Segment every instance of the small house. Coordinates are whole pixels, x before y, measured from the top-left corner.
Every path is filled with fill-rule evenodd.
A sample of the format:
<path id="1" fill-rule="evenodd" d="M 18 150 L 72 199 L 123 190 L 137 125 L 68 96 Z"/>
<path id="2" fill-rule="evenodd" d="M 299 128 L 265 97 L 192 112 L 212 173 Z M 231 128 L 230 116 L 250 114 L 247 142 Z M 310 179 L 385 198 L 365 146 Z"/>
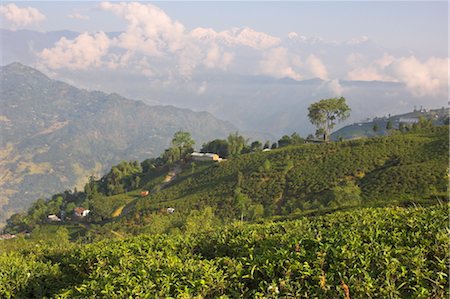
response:
<path id="1" fill-rule="evenodd" d="M 140 196 L 143 197 L 145 197 L 149 195 L 149 191 L 145 190 L 144 190 L 140 192 Z"/>
<path id="2" fill-rule="evenodd" d="M 220 162 L 222 159 L 217 154 L 213 153 L 203 153 L 195 152 L 191 154 L 191 156 L 192 160 L 197 161 L 215 161 Z"/>
<path id="3" fill-rule="evenodd" d="M 78 217 L 82 218 L 87 216 L 90 212 L 91 211 L 82 207 L 76 207 L 74 210 L 74 214 L 77 218 Z"/>
<path id="4" fill-rule="evenodd" d="M 51 215 L 47 215 L 49 216 L 47 217 L 49 221 L 53 222 L 57 222 L 62 220 L 57 216 L 54 214 L 49 214 Z"/>
<path id="5" fill-rule="evenodd" d="M 174 213 L 175 209 L 173 208 L 169 208 L 171 207 L 167 208 L 167 213 L 172 214 Z"/>

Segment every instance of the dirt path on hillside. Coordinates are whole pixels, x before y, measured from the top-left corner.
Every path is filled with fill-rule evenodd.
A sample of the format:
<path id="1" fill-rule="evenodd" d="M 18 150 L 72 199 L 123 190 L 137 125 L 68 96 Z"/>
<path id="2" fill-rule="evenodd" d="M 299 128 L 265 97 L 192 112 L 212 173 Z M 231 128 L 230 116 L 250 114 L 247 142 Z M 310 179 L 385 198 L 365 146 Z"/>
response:
<path id="1" fill-rule="evenodd" d="M 181 167 L 178 165 L 177 165 L 169 171 L 167 176 L 165 178 L 162 185 L 164 186 L 166 185 L 175 179 L 178 174 L 181 173 Z"/>

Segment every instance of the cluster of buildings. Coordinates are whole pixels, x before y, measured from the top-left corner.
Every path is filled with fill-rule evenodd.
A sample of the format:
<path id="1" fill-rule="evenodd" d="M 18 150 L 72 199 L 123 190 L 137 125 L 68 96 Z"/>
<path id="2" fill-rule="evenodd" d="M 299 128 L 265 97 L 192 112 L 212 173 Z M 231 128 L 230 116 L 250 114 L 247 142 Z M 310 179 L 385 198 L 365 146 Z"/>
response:
<path id="1" fill-rule="evenodd" d="M 82 207 L 75 207 L 73 211 L 73 215 L 78 218 L 83 218 L 89 215 L 90 211 L 89 209 L 86 209 Z M 51 222 L 58 222 L 62 221 L 62 219 L 60 219 L 65 217 L 65 212 L 63 211 L 61 211 L 61 218 L 54 214 L 49 214 L 47 217 L 48 221 Z"/>

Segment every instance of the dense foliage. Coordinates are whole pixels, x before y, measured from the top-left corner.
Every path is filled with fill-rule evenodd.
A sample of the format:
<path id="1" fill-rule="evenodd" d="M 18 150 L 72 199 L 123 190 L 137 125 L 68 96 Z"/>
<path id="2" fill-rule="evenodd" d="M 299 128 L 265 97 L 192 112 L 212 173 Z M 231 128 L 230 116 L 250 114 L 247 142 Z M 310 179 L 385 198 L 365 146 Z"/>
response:
<path id="1" fill-rule="evenodd" d="M 429 208 L 368 208 L 288 221 L 247 224 L 240 222 L 220 228 L 167 235 L 144 235 L 122 240 L 108 240 L 87 245 L 66 244 L 61 236 L 50 239 L 25 240 L 21 238 L 0 242 L 0 298 L 43 298 L 143 298 L 166 297 L 195 298 L 350 298 L 448 298 L 448 262 L 448 206 L 438 205 Z"/>
<path id="2" fill-rule="evenodd" d="M 341 121 L 347 119 L 350 115 L 351 108 L 346 104 L 346 100 L 343 96 L 339 98 L 335 98 L 323 99 L 318 102 L 311 104 L 308 108 L 308 116 L 312 124 L 313 124 L 317 127 L 316 134 L 317 137 L 323 137 L 324 140 L 329 140 L 329 136 L 337 121 Z"/>
<path id="3" fill-rule="evenodd" d="M 122 162 L 99 180 L 91 179 L 83 192 L 55 196 L 47 203 L 42 200 L 33 205 L 26 215 L 16 215 L 9 220 L 7 230 L 13 232 L 28 230 L 45 221 L 48 214 L 58 214 L 58 210 L 69 212 L 75 205 L 91 209 L 91 214 L 84 221 L 105 226 L 104 232 L 110 229 L 126 234 L 146 232 L 151 233 L 160 233 L 182 228 L 193 211 L 211 208 L 217 221 L 226 222 L 235 219 L 250 220 L 277 215 L 306 214 L 316 211 L 330 211 L 360 206 L 379 206 L 447 201 L 448 127 L 435 127 L 402 134 L 396 133 L 391 136 L 331 143 L 290 145 L 271 151 L 256 151 L 252 153 L 238 155 L 221 163 L 195 162 L 185 159 L 173 163 L 162 158 L 146 160 L 140 164 L 136 162 Z M 295 143 L 304 141 L 294 134 L 279 139 Z M 162 216 L 167 208 L 174 208 L 177 212 L 169 219 Z M 149 190 L 149 196 L 140 197 L 140 190 Z"/>
<path id="4" fill-rule="evenodd" d="M 364 205 L 381 205 L 425 199 L 436 201 L 436 197 L 442 200 L 447 200 L 448 129 L 441 127 L 421 132 L 366 139 L 325 144 L 309 144 L 243 155 L 237 158 L 199 170 L 193 175 L 180 176 L 173 184 L 146 198 L 136 202 L 136 216 L 143 217 L 150 211 L 170 206 L 177 208 L 180 213 L 209 206 L 214 207 L 215 213 L 222 218 L 240 218 L 241 212 L 236 190 L 250 199 L 250 205 L 243 219 L 249 219 L 252 211 L 258 207 L 263 207 L 263 215 L 267 216 L 314 210 Z"/>

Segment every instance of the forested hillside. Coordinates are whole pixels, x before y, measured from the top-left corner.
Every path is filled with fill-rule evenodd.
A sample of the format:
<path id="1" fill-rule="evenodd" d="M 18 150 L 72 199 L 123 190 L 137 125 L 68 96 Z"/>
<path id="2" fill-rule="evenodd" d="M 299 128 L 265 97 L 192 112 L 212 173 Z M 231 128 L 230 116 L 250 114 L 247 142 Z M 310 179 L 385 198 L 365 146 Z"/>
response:
<path id="1" fill-rule="evenodd" d="M 448 155 L 448 127 L 434 127 L 407 133 L 394 132 L 391 136 L 349 141 L 314 144 L 287 145 L 273 150 L 255 150 L 245 147 L 249 153 L 229 155 L 227 160 L 220 162 L 196 162 L 189 159 L 188 151 L 175 148 L 169 149 L 159 158 L 140 162 L 122 162 L 100 179 L 91 178 L 83 192 L 66 192 L 54 195 L 50 201 L 39 200 L 33 204 L 28 213 L 15 215 L 8 221 L 7 232 L 29 231 L 48 221 L 47 216 L 51 214 L 68 217 L 62 222 L 73 226 L 80 222 L 71 215 L 76 206 L 91 210 L 89 216 L 80 220 L 91 224 L 88 229 L 79 227 L 76 235 L 83 238 L 104 237 L 114 231 L 125 235 L 139 233 L 163 233 L 175 230 L 184 230 L 190 218 L 206 218 L 225 223 L 238 219 L 247 221 L 276 216 L 292 217 L 314 213 L 322 213 L 364 206 L 392 206 L 416 204 L 430 204 L 448 200 L 447 187 Z M 183 156 L 174 157 L 172 153 L 185 152 Z M 167 208 L 176 210 L 168 216 Z M 141 191 L 148 191 L 148 195 L 142 196 Z"/>
<path id="2" fill-rule="evenodd" d="M 0 68 L 1 91 L 0 97 L 0 226 L 12 212 L 24 211 L 30 203 L 40 197 L 47 197 L 56 192 L 77 187 L 82 189 L 89 175 L 94 174 L 98 176 L 123 159 L 143 159 L 158 155 L 169 145 L 172 134 L 181 129 L 190 131 L 195 140 L 200 143 L 213 138 L 223 137 L 237 129 L 229 123 L 217 119 L 207 112 L 195 112 L 170 106 L 148 106 L 141 102 L 127 99 L 115 94 L 107 94 L 97 91 L 82 90 L 65 83 L 53 80 L 37 70 L 18 63 L 14 63 Z"/>

